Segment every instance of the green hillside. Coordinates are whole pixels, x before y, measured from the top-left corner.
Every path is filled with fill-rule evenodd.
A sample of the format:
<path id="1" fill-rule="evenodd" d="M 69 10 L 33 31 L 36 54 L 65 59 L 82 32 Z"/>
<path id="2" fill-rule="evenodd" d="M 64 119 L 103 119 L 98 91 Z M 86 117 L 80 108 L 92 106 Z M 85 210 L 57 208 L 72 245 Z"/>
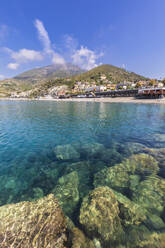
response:
<path id="1" fill-rule="evenodd" d="M 84 80 L 91 81 L 99 81 L 101 75 L 105 75 L 107 79 L 108 80 L 113 82 L 116 83 L 127 81 L 136 82 L 142 80 L 146 80 L 149 78 L 146 78 L 133 72 L 129 72 L 124 69 L 114 66 L 106 64 L 102 65 L 101 65 L 89 71 L 77 76 L 73 77 L 74 79 L 80 81 Z"/>
<path id="2" fill-rule="evenodd" d="M 54 80 L 50 80 L 45 82 L 43 82 L 34 86 L 32 96 L 34 97 L 43 95 L 48 94 L 49 90 L 53 87 L 55 87 L 65 85 L 67 86 L 69 91 L 71 91 L 77 81 L 80 81 L 85 82 L 83 81 L 92 82 L 96 82 L 98 85 L 104 83 L 106 84 L 106 81 L 110 81 L 114 83 L 117 83 L 127 81 L 136 82 L 142 80 L 144 81 L 149 79 L 132 72 L 127 72 L 126 70 L 110 65 L 101 65 L 87 72 L 68 78 L 63 78 Z M 103 76 L 107 79 L 103 80 L 102 81 L 102 77 Z"/>
<path id="3" fill-rule="evenodd" d="M 29 90 L 36 86 L 40 86 L 41 84 L 46 83 L 53 80 L 54 81 L 57 79 L 62 78 L 66 78 L 85 72 L 77 66 L 68 63 L 64 66 L 60 65 L 51 65 L 39 68 L 36 68 L 22 73 L 13 78 L 2 80 L 0 82 L 0 97 L 3 96 L 8 96 L 11 92 L 15 91 L 19 92 Z"/>

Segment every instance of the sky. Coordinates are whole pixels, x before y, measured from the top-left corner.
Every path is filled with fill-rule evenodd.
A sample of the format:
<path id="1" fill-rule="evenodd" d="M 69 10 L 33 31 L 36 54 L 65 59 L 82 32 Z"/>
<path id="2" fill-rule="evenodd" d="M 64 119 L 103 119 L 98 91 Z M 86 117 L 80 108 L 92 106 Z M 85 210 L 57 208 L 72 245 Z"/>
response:
<path id="1" fill-rule="evenodd" d="M 101 64 L 110 64 L 115 65 L 148 77 L 161 79 L 165 77 L 165 1 L 163 0 L 27 0 L 1 0 L 0 5 L 0 79 L 12 77 L 22 72 L 30 69 L 53 64 L 60 64 L 64 65 L 68 62 L 78 65 L 82 68 L 88 70 L 93 68 Z"/>

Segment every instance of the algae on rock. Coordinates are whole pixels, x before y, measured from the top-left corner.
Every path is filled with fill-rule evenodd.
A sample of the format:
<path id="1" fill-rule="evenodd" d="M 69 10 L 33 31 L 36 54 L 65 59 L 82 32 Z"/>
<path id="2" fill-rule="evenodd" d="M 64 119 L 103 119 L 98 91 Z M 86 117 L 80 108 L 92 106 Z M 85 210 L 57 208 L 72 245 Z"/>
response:
<path id="1" fill-rule="evenodd" d="M 119 164 L 112 167 L 106 168 L 100 171 L 94 175 L 94 184 L 95 188 L 101 186 L 107 186 L 116 190 L 123 192 L 129 187 L 129 175 L 125 168 L 122 164 Z"/>
<path id="2" fill-rule="evenodd" d="M 133 191 L 132 200 L 139 204 L 140 205 L 145 208 L 153 214 L 157 214 L 158 215 L 162 214 L 165 206 L 165 180 L 161 178 L 154 176 L 150 176 L 145 180 L 141 181 L 137 188 Z"/>
<path id="3" fill-rule="evenodd" d="M 102 170 L 94 175 L 94 185 L 95 187 L 102 186 L 108 186 L 122 193 L 126 190 L 132 187 L 133 180 L 132 176 L 138 175 L 141 176 L 153 174 L 157 174 L 159 170 L 158 163 L 153 157 L 147 154 L 140 153 L 140 154 L 133 155 L 127 159 L 124 159 L 123 162 L 112 167 L 106 168 Z M 136 180 L 138 180 L 137 177 Z"/>
<path id="4" fill-rule="evenodd" d="M 91 188 L 90 183 L 91 185 L 91 166 L 89 162 L 87 161 L 86 161 L 75 162 L 77 163 L 68 164 L 68 165 L 65 170 L 66 175 L 67 174 L 72 172 L 76 172 L 78 176 L 78 187 L 80 198 L 82 198 L 89 193 L 89 191 Z"/>
<path id="5" fill-rule="evenodd" d="M 79 183 L 78 175 L 76 171 L 74 171 L 61 177 L 59 179 L 56 186 L 55 187 L 52 191 L 57 199 L 58 199 L 60 204 L 63 209 L 64 213 L 69 216 L 71 216 L 77 206 L 77 205 L 79 201 L 79 193 L 78 189 Z"/>
<path id="6" fill-rule="evenodd" d="M 137 226 L 146 220 L 146 211 L 139 205 L 130 200 L 125 196 L 118 192 L 114 191 L 113 191 L 118 202 L 119 206 L 120 213 L 119 215 L 122 220 L 122 225 L 127 226 L 133 225 L 137 225 Z"/>
<path id="7" fill-rule="evenodd" d="M 59 145 L 55 147 L 54 152 L 58 160 L 66 160 L 79 159 L 80 157 L 80 155 L 72 145 L 68 144 L 66 145 Z"/>
<path id="8" fill-rule="evenodd" d="M 83 227 L 88 235 L 93 239 L 95 238 L 98 239 L 103 247 L 108 247 L 113 244 L 118 244 L 120 241 L 123 234 L 122 226 L 121 225 L 121 221 L 119 217 L 119 210 L 118 203 L 112 190 L 107 187 L 99 187 L 89 193 L 89 195 L 84 198 L 81 206 L 79 219 L 80 223 Z"/>
<path id="9" fill-rule="evenodd" d="M 11 247 L 30 248 L 34 247 L 39 248 L 49 248 L 47 247 L 56 248 L 65 248 L 64 242 L 67 240 L 66 235 L 66 225 L 64 216 L 60 207 L 58 203 L 53 194 L 48 195 L 48 196 L 34 202 L 22 202 L 15 204 L 5 205 L 0 208 L 0 247 L 7 248 Z"/>

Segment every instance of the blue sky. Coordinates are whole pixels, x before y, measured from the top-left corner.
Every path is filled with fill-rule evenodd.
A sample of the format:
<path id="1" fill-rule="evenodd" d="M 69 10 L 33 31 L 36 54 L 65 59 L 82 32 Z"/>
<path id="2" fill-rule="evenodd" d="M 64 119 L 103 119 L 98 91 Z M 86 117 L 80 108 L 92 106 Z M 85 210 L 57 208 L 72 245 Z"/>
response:
<path id="1" fill-rule="evenodd" d="M 0 80 L 4 77 L 10 77 L 29 69 L 46 65 L 70 62 L 80 65 L 83 69 L 90 69 L 102 63 L 107 63 L 122 67 L 130 71 L 154 78 L 165 77 L 165 1 L 163 0 L 62 0 L 1 0 L 0 7 Z"/>

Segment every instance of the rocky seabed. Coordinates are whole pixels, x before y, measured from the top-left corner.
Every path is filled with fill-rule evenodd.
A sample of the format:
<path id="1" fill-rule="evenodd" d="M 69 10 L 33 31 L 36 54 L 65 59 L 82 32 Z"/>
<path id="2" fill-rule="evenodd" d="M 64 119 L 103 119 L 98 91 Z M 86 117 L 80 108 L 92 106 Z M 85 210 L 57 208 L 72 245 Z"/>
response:
<path id="1" fill-rule="evenodd" d="M 47 156 L 47 160 L 44 158 L 37 160 L 33 154 L 28 159 L 33 166 L 14 167 L 4 175 L 0 176 L 0 248 L 62 248 L 66 247 L 79 248 L 165 248 L 165 137 L 158 134 L 153 137 L 154 141 L 154 147 L 148 146 L 137 142 L 113 143 L 114 144 L 106 148 L 103 144 L 97 143 L 75 144 L 57 145 Z"/>

